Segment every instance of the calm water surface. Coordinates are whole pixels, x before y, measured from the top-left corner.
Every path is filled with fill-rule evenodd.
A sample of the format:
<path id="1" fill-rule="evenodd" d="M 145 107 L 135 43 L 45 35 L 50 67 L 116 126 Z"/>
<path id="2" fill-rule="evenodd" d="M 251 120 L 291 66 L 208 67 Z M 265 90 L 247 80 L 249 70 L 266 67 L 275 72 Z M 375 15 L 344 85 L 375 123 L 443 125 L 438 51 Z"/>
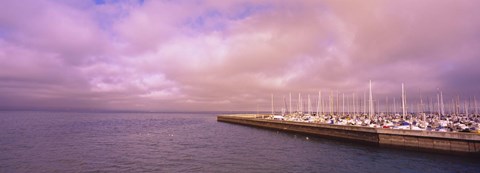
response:
<path id="1" fill-rule="evenodd" d="M 407 151 L 351 143 L 291 133 L 288 133 L 217 122 L 215 113 L 76 113 L 54 112 L 0 112 L 0 172 L 390 172 L 480 172 L 480 159 L 473 158 Z"/>

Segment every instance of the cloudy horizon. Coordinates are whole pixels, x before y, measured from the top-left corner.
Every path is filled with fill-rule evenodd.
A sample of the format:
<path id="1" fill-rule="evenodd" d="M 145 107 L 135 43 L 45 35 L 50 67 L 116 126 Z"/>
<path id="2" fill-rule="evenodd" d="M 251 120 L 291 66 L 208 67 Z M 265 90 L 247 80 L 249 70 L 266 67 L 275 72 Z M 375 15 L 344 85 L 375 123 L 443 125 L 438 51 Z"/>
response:
<path id="1" fill-rule="evenodd" d="M 408 0 L 380 1 L 314 0 L 288 1 L 284 0 L 233 0 L 229 1 L 201 0 L 158 1 L 148 0 L 27 0 L 21 1 L 7 0 L 0 2 L 0 110 L 46 109 L 51 110 L 127 110 L 150 111 L 238 111 L 269 110 L 271 93 L 279 101 L 291 92 L 295 97 L 298 93 L 315 95 L 320 90 L 362 95 L 368 87 L 368 81 L 373 80 L 375 98 L 400 97 L 401 83 L 405 83 L 410 98 L 416 98 L 420 95 L 433 96 L 440 89 L 447 98 L 458 95 L 466 99 L 478 95 L 480 83 L 480 21 L 479 0 L 424 0 L 420 1 Z"/>

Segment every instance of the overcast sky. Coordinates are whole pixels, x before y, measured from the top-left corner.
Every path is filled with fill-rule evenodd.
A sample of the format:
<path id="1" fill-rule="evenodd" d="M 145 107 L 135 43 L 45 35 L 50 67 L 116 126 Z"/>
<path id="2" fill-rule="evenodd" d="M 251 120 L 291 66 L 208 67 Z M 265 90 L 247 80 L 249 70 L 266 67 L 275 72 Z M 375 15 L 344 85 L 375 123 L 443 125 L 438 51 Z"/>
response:
<path id="1" fill-rule="evenodd" d="M 42 109 L 180 111 L 245 110 L 270 109 L 270 93 L 274 94 L 277 101 L 291 92 L 297 97 L 300 91 L 303 95 L 333 90 L 348 93 L 356 92 L 361 96 L 368 87 L 368 81 L 373 80 L 374 98 L 401 97 L 401 82 L 405 83 L 409 97 L 413 99 L 419 95 L 434 95 L 438 87 L 448 97 L 458 94 L 465 98 L 479 94 L 480 80 L 480 0 L 351 0 L 159 0 L 1 0 L 0 5 L 0 109 Z"/>

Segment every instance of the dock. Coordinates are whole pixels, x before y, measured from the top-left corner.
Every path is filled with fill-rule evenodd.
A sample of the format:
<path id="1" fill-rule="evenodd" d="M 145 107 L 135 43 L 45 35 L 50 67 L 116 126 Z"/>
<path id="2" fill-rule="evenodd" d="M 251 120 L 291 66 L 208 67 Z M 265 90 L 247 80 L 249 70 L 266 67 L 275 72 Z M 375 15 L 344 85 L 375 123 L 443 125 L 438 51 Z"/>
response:
<path id="1" fill-rule="evenodd" d="M 462 154 L 480 156 L 480 134 L 476 133 L 450 132 L 423 131 L 419 130 L 386 129 L 382 128 L 376 128 L 360 126 L 344 125 L 287 121 L 266 119 L 261 117 L 268 115 L 246 114 L 236 114 L 232 115 L 221 115 L 217 116 L 217 121 L 271 129 L 307 134 L 323 137 L 341 139 L 389 147 L 402 148 L 410 150 L 427 151 L 443 153 Z"/>

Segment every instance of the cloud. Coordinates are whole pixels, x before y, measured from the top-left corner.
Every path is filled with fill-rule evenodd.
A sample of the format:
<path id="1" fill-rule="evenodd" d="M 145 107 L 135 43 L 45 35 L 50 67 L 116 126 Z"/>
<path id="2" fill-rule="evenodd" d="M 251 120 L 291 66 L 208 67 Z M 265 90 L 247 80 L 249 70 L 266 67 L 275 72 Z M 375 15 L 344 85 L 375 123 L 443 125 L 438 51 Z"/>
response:
<path id="1" fill-rule="evenodd" d="M 318 90 L 362 93 L 366 89 L 368 80 L 373 80 L 377 97 L 399 97 L 400 83 L 405 82 L 409 91 L 420 91 L 431 95 L 440 87 L 449 97 L 461 92 L 466 97 L 478 93 L 476 77 L 480 72 L 477 68 L 480 51 L 479 29 L 477 1 L 375 1 L 276 1 L 272 0 L 252 1 L 138 1 L 134 0 L 108 1 L 82 1 L 34 0 L 25 2 L 5 1 L 0 8 L 0 100 L 3 109 L 87 109 L 130 110 L 243 110 L 268 109 L 270 93 L 274 93 L 278 99 L 289 93 L 315 94 Z"/>

